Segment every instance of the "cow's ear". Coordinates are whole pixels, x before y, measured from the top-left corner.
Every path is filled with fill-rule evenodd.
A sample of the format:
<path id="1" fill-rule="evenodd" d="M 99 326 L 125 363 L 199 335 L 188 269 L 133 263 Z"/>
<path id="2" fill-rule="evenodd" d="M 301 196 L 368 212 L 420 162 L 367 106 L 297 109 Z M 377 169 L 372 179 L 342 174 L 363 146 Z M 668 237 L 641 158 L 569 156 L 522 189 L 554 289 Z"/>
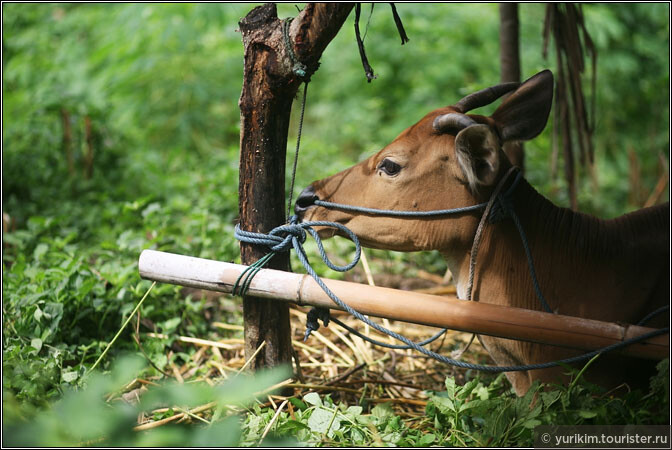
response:
<path id="1" fill-rule="evenodd" d="M 524 82 L 498 107 L 491 117 L 495 122 L 503 141 L 522 140 L 528 140 L 537 136 L 545 127 L 551 107 L 553 95 L 553 75 L 551 71 L 545 70 L 538 73 Z"/>
<path id="2" fill-rule="evenodd" d="M 455 139 L 455 148 L 458 162 L 472 192 L 477 192 L 480 186 L 489 186 L 493 184 L 499 171 L 501 143 L 496 133 L 490 126 L 482 124 L 468 126 L 458 133 Z"/>

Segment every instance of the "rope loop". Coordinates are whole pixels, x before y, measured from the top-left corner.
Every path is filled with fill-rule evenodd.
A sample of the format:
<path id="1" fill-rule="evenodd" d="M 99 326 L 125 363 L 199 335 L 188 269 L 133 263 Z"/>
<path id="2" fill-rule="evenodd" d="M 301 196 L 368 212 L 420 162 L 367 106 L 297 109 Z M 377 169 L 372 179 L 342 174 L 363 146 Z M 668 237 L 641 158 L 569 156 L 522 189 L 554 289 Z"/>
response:
<path id="1" fill-rule="evenodd" d="M 273 237 L 282 239 L 279 243 L 272 247 L 269 249 L 274 252 L 280 252 L 289 251 L 293 246 L 293 240 L 296 239 L 301 244 L 305 243 L 307 236 L 306 231 L 299 225 L 290 223 L 290 224 L 279 226 L 275 228 L 268 233 L 269 238 Z"/>
<path id="2" fill-rule="evenodd" d="M 289 17 L 283 20 L 282 25 L 282 29 L 285 46 L 287 50 L 289 58 L 292 63 L 292 72 L 299 78 L 307 82 L 308 82 L 313 72 L 309 73 L 308 67 L 299 60 L 294 51 L 293 44 L 290 39 L 289 32 L 290 25 L 294 18 Z"/>
<path id="3" fill-rule="evenodd" d="M 506 192 L 497 195 L 493 203 L 488 216 L 488 223 L 495 224 L 511 218 L 514 213 L 515 215 L 513 203 L 513 194 L 522 176 L 522 172 L 518 170 L 516 176 Z"/>
<path id="4" fill-rule="evenodd" d="M 349 229 L 340 223 L 324 221 L 313 221 L 298 223 L 297 216 L 292 216 L 289 223 L 276 227 L 268 233 L 260 233 L 241 230 L 240 225 L 236 225 L 234 235 L 236 239 L 246 243 L 265 246 L 273 253 L 278 253 L 288 251 L 294 248 L 300 261 L 304 266 L 309 266 L 310 264 L 303 248 L 308 232 L 315 240 L 322 260 L 330 269 L 341 272 L 349 271 L 357 265 L 361 256 L 361 245 L 356 235 Z M 339 231 L 355 244 L 355 253 L 352 260 L 348 264 L 341 266 L 332 262 L 328 256 L 318 232 L 312 227 L 323 227 L 334 228 Z"/>

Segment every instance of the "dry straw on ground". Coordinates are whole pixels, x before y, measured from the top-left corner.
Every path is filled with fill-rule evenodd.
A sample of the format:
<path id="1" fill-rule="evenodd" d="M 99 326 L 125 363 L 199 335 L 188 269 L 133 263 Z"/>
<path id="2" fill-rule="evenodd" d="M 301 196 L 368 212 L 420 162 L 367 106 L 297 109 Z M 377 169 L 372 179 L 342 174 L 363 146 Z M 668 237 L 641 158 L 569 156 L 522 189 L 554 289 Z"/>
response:
<path id="1" fill-rule="evenodd" d="M 280 384 L 285 394 L 300 398 L 310 392 L 317 392 L 321 395 L 330 394 L 334 402 L 343 402 L 349 405 L 389 403 L 396 414 L 408 419 L 424 417 L 424 409 L 427 403 L 426 390 L 445 391 L 444 381 L 447 376 L 454 376 L 459 383 L 464 382 L 466 371 L 442 364 L 412 350 L 393 350 L 374 346 L 334 324 L 316 330 L 307 341 L 303 342 L 307 309 L 292 305 L 290 312 L 293 345 L 295 356 L 293 377 Z M 169 364 L 153 379 L 135 379 L 117 398 L 134 403 L 144 391 L 161 379 L 169 377 L 181 383 L 207 383 L 214 386 L 247 370 L 249 361 L 244 358 L 243 326 L 213 321 L 211 335 L 207 337 L 172 336 L 176 347 L 197 346 L 198 350 L 192 353 L 190 359 L 181 365 Z M 173 416 L 153 420 L 172 409 L 163 408 L 141 414 L 135 429 L 139 431 L 182 422 L 209 423 L 213 413 L 214 402 L 187 409 L 172 408 Z M 413 281 L 399 277 L 381 276 L 375 278 L 378 284 L 437 294 L 454 293 L 454 287 L 440 284 L 449 278 L 423 272 Z M 464 347 L 471 337 L 469 333 L 448 331 L 445 336 L 430 345 L 432 350 L 445 354 Z M 437 329 L 402 322 L 386 321 L 387 327 L 413 340 L 420 341 L 436 333 Z M 272 407 L 276 412 L 267 429 L 275 422 L 281 411 L 286 408 L 291 417 L 294 411 L 288 395 L 266 395 L 257 398 L 262 407 Z M 333 315 L 367 335 L 382 340 L 389 340 L 341 311 L 332 311 Z M 471 362 L 488 362 L 487 354 L 476 341 L 462 359 Z M 142 351 L 142 343 L 152 339 L 166 339 L 166 335 L 143 331 L 136 326 L 136 340 Z M 375 284 L 367 261 L 362 272 L 352 274 L 355 279 Z"/>

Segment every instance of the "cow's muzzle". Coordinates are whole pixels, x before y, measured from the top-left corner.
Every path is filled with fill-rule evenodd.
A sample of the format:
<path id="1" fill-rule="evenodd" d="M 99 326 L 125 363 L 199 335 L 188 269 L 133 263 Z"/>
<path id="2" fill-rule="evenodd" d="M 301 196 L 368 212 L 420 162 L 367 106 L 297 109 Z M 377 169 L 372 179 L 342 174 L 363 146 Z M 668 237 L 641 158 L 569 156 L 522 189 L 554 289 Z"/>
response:
<path id="1" fill-rule="evenodd" d="M 315 201 L 320 199 L 315 193 L 314 189 L 312 185 L 310 185 L 301 192 L 296 201 L 294 210 L 296 215 L 301 219 L 303 215 L 311 206 L 314 206 Z"/>

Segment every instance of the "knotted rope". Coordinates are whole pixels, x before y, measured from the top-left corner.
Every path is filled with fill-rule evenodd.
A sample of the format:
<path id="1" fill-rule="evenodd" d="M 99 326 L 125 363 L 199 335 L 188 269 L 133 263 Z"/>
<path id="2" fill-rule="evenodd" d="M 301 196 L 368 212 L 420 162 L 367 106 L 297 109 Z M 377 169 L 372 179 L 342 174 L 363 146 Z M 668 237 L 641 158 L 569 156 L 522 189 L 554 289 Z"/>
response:
<path id="1" fill-rule="evenodd" d="M 293 216 L 290 224 L 277 227 L 267 234 L 245 231 L 236 226 L 235 237 L 243 242 L 265 246 L 271 251 L 270 255 L 294 248 L 301 263 L 306 271 L 332 300 L 339 306 L 350 314 L 378 331 L 406 344 L 407 348 L 412 348 L 441 362 L 468 369 L 491 372 L 523 371 L 549 368 L 564 364 L 568 364 L 589 359 L 600 353 L 610 351 L 669 332 L 669 328 L 657 330 L 581 355 L 557 361 L 544 363 L 513 366 L 488 366 L 468 363 L 443 356 L 425 348 L 420 344 L 428 344 L 430 340 L 417 343 L 372 321 L 345 303 L 332 292 L 315 272 L 309 262 L 302 245 L 305 241 L 307 236 L 306 231 L 315 239 L 324 262 L 332 269 L 338 271 L 346 271 L 352 268 L 358 263 L 361 252 L 361 246 L 355 234 L 345 226 L 336 222 L 318 221 L 297 223 L 297 217 Z M 356 251 L 353 260 L 348 264 L 341 266 L 334 264 L 327 256 L 318 233 L 311 227 L 315 226 L 332 227 L 345 233 L 355 243 Z M 313 315 L 312 319 L 323 318 L 318 310 Z M 238 294 L 245 295 L 244 291 L 238 290 L 238 280 L 234 288 Z M 249 282 L 244 282 L 243 286 L 249 286 Z M 354 331 L 349 327 L 345 326 L 347 330 Z M 328 317 L 325 321 L 325 327 L 328 322 Z M 391 345 L 382 343 L 387 347 Z M 253 269 L 258 271 L 260 267 Z"/>
<path id="2" fill-rule="evenodd" d="M 243 242 L 266 246 L 271 253 L 259 260 L 259 265 L 251 266 L 239 277 L 234 286 L 234 294 L 244 295 L 253 275 L 277 253 L 294 248 L 301 263 L 306 271 L 332 300 L 341 308 L 378 331 L 404 343 L 403 348 L 411 348 L 444 363 L 468 369 L 491 372 L 523 371 L 543 369 L 586 360 L 600 353 L 610 351 L 669 332 L 669 328 L 658 330 L 581 355 L 552 362 L 512 366 L 488 366 L 468 363 L 444 356 L 422 347 L 440 336 L 445 330 L 433 337 L 420 343 L 416 343 L 372 321 L 345 303 L 330 290 L 313 269 L 302 246 L 307 237 L 306 231 L 315 239 L 320 255 L 327 266 L 334 270 L 342 272 L 352 269 L 359 261 L 361 253 L 361 246 L 355 234 L 342 224 L 325 221 L 313 221 L 298 223 L 297 216 L 292 216 L 290 223 L 275 228 L 268 233 L 258 233 L 241 230 L 237 225 L 235 231 L 235 237 Z M 350 263 L 343 266 L 336 265 L 328 258 L 318 233 L 312 228 L 317 226 L 334 228 L 343 232 L 356 246 L 355 255 Z M 319 327 L 316 319 L 321 318 L 326 326 L 329 320 L 328 310 L 311 310 L 306 337 L 310 334 L 310 330 Z M 340 209 L 351 210 L 356 209 L 362 212 L 373 214 L 386 214 L 388 211 L 368 208 L 354 207 L 348 205 L 332 204 Z M 512 208 L 508 208 L 505 197 L 510 196 L 517 183 L 517 179 L 506 193 L 497 195 L 499 201 L 507 212 L 517 218 Z M 471 207 L 448 210 L 441 210 L 441 214 L 455 214 L 485 208 L 488 204 L 479 204 Z M 437 211 L 416 212 L 406 211 L 396 211 L 404 216 L 439 215 Z M 391 346 L 356 333 L 361 337 L 378 345 Z M 349 331 L 356 332 L 352 328 L 345 326 Z M 346 325 L 332 318 L 339 325 Z M 520 239 L 527 240 L 522 234 Z"/>

